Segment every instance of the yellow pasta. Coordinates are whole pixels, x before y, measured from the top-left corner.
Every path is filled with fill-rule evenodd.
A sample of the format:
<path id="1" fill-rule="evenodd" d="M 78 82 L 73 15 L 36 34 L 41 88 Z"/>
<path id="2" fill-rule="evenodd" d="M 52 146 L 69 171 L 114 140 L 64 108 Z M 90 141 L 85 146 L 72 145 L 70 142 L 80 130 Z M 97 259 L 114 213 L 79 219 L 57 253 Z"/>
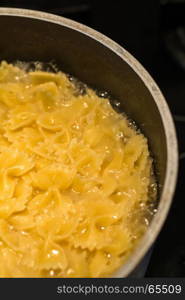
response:
<path id="1" fill-rule="evenodd" d="M 0 133 L 0 277 L 108 277 L 115 271 L 127 260 L 140 237 L 147 229 L 146 221 L 149 201 L 154 200 L 155 194 L 151 200 L 150 194 L 150 186 L 156 187 L 152 169 L 152 160 L 149 153 L 147 139 L 130 124 L 126 117 L 120 114 L 113 109 L 108 99 L 98 97 L 94 91 L 87 87 L 84 94 L 79 92 L 77 85 L 61 72 L 55 74 L 38 70 L 27 73 L 23 68 L 14 66 L 3 61 L 0 65 L 0 118 L 1 122 Z"/>

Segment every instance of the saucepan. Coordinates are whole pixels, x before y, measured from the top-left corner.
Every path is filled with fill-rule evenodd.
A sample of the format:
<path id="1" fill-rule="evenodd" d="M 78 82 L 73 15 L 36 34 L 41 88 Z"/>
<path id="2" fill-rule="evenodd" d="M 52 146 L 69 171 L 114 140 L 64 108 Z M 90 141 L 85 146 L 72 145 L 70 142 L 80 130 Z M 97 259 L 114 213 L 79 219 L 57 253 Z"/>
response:
<path id="1" fill-rule="evenodd" d="M 71 74 L 83 82 L 100 91 L 107 91 L 113 98 L 118 100 L 121 104 L 120 109 L 124 111 L 132 120 L 134 120 L 144 134 L 148 138 L 150 150 L 154 159 L 155 171 L 159 189 L 158 194 L 158 203 L 157 212 L 154 216 L 146 233 L 140 241 L 128 260 L 112 277 L 123 277 L 131 275 L 144 258 L 159 234 L 165 220 L 171 204 L 176 183 L 176 179 L 178 166 L 178 156 L 176 135 L 171 114 L 164 98 L 158 86 L 147 72 L 137 60 L 123 48 L 110 39 L 94 30 L 71 20 L 61 17 L 41 12 L 21 9 L 4 8 L 0 8 L 0 60 L 14 61 L 18 60 L 25 61 L 34 61 L 49 62 L 53 61 L 65 72 Z"/>

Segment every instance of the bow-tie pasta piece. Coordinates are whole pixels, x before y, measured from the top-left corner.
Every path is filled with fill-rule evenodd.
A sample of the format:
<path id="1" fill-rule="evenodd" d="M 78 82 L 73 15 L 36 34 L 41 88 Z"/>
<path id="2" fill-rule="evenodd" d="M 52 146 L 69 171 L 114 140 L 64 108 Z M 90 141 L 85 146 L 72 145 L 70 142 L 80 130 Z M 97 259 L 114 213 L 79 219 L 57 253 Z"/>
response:
<path id="1" fill-rule="evenodd" d="M 61 271 L 65 272 L 66 269 L 68 265 L 68 261 L 64 250 L 61 246 L 59 246 L 55 243 L 50 241 L 46 241 L 46 242 L 40 249 L 38 257 L 38 266 L 42 273 L 42 270 L 56 270 L 60 269 Z"/>
<path id="2" fill-rule="evenodd" d="M 80 249 L 75 249 L 69 246 L 64 246 L 65 251 L 68 261 L 68 267 L 65 273 L 61 277 L 73 278 L 74 277 L 80 278 L 83 277 L 89 277 L 88 257 L 88 255 L 87 251 Z"/>
<path id="3" fill-rule="evenodd" d="M 109 275 L 115 271 L 120 265 L 122 263 L 121 258 L 116 256 L 110 255 L 110 254 L 100 250 L 93 254 L 90 260 L 90 267 L 89 265 L 90 273 L 90 277 L 105 277 Z"/>
<path id="4" fill-rule="evenodd" d="M 57 112 L 58 113 L 54 112 L 56 113 L 44 113 L 38 118 L 37 123 L 40 126 L 45 129 L 50 130 L 56 132 L 54 131 L 59 131 L 64 127 L 64 123 L 59 113 Z"/>
<path id="5" fill-rule="evenodd" d="M 0 191 L 1 189 L 0 198 L 1 200 L 8 199 L 12 197 L 14 193 L 15 188 L 17 181 L 18 180 L 14 180 L 12 177 L 8 176 L 7 171 L 3 170 L 1 170 L 0 173 Z"/>
<path id="6" fill-rule="evenodd" d="M 22 153 L 16 149 L 10 149 L 12 150 L 7 150 L 7 151 L 0 154 L 0 169 L 3 170 L 7 170 L 8 174 L 8 175 L 15 176 L 21 176 L 28 172 L 29 171 L 34 167 L 34 163 L 33 159 L 23 152 Z"/>
<path id="7" fill-rule="evenodd" d="M 36 71 L 38 72 L 29 72 L 30 79 L 31 81 L 34 85 L 38 85 L 50 82 L 54 82 L 55 84 L 60 85 L 60 84 L 62 80 L 61 76 L 62 75 L 53 73 L 41 71 Z"/>
<path id="8" fill-rule="evenodd" d="M 54 82 L 47 82 L 49 83 L 44 83 L 39 85 L 34 88 L 33 87 L 32 101 L 35 103 L 37 103 L 37 105 L 40 111 L 45 112 L 49 112 L 55 110 L 61 104 L 59 91 L 58 88 Z"/>
<path id="9" fill-rule="evenodd" d="M 11 64 L 9 64 L 5 61 L 2 61 L 0 65 L 0 83 L 19 83 L 21 80 L 21 82 L 25 80 L 25 77 L 27 77 L 27 75 L 23 69 L 18 67 Z"/>
<path id="10" fill-rule="evenodd" d="M 35 173 L 33 173 L 33 185 L 38 188 L 42 190 L 46 190 L 51 187 L 55 187 L 64 190 L 68 188 L 69 188 L 73 181 L 73 179 L 75 175 L 75 170 L 76 169 L 65 166 L 59 166 L 58 164 L 54 165 L 54 164 L 42 169 Z"/>

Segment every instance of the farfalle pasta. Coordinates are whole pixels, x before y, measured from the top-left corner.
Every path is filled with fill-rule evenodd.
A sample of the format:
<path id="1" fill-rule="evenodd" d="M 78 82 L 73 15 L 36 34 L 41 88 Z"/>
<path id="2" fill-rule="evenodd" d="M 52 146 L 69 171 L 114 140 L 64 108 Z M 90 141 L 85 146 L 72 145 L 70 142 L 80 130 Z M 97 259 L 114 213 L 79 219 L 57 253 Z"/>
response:
<path id="1" fill-rule="evenodd" d="M 156 184 L 153 176 L 152 163 L 148 148 L 147 139 L 128 121 L 126 117 L 114 110 L 108 99 L 99 97 L 94 91 L 86 87 L 85 92 L 81 93 L 77 85 L 62 72 L 55 73 L 38 70 L 28 72 L 22 68 L 3 62 L 0 66 L 0 118 L 1 122 L 0 131 L 0 277 L 104 277 L 109 276 L 121 266 L 128 258 L 140 237 L 147 230 L 149 203 L 155 199 Z M 151 185 L 154 189 L 151 197 Z"/>

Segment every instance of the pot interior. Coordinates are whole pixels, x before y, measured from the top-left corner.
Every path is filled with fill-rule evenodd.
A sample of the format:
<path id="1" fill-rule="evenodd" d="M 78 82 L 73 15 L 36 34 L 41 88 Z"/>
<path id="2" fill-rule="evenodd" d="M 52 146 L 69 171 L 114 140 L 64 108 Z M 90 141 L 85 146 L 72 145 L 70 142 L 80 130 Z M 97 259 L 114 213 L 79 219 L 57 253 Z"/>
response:
<path id="1" fill-rule="evenodd" d="M 13 62 L 17 60 L 29 62 L 32 61 L 38 61 L 46 63 L 50 62 L 54 62 L 61 70 L 74 76 L 91 87 L 101 91 L 106 91 L 110 94 L 112 98 L 120 102 L 120 110 L 126 113 L 129 118 L 135 121 L 137 125 L 148 139 L 150 150 L 154 160 L 154 164 L 155 172 L 159 187 L 158 199 L 160 199 L 164 184 L 170 186 L 169 191 L 165 187 L 165 195 L 162 196 L 162 205 L 153 225 L 152 230 L 143 242 L 139 252 L 132 263 L 128 264 L 126 271 L 120 272 L 116 277 L 127 275 L 136 265 L 149 248 L 154 240 L 165 218 L 169 207 L 175 184 L 177 165 L 176 139 L 172 121 L 167 107 L 161 101 L 162 96 L 150 77 L 145 77 L 146 73 L 142 68 L 135 71 L 133 65 L 138 63 L 122 49 L 117 45 L 111 46 L 111 41 L 100 35 L 95 32 L 92 37 L 88 29 L 76 23 L 68 21 L 69 26 L 62 22 L 59 24 L 48 15 L 44 14 L 45 19 L 39 19 L 39 13 L 36 13 L 36 17 L 29 13 L 21 12 L 21 16 L 16 16 L 16 9 L 14 14 L 8 15 L 0 15 L 0 26 L 1 30 L 0 49 L 0 60 L 6 60 L 9 62 Z M 162 107 L 163 112 L 167 110 L 167 121 L 161 114 L 160 107 Z M 172 149 L 169 156 L 169 142 L 171 132 Z M 169 121 L 169 127 L 171 131 L 166 134 L 167 122 Z M 169 157 L 172 158 L 171 163 L 170 172 L 168 169 Z M 152 89 L 154 89 L 155 98 L 154 100 Z M 174 170 L 172 170 L 172 164 L 174 161 Z M 145 78 L 144 82 L 141 78 Z"/>

